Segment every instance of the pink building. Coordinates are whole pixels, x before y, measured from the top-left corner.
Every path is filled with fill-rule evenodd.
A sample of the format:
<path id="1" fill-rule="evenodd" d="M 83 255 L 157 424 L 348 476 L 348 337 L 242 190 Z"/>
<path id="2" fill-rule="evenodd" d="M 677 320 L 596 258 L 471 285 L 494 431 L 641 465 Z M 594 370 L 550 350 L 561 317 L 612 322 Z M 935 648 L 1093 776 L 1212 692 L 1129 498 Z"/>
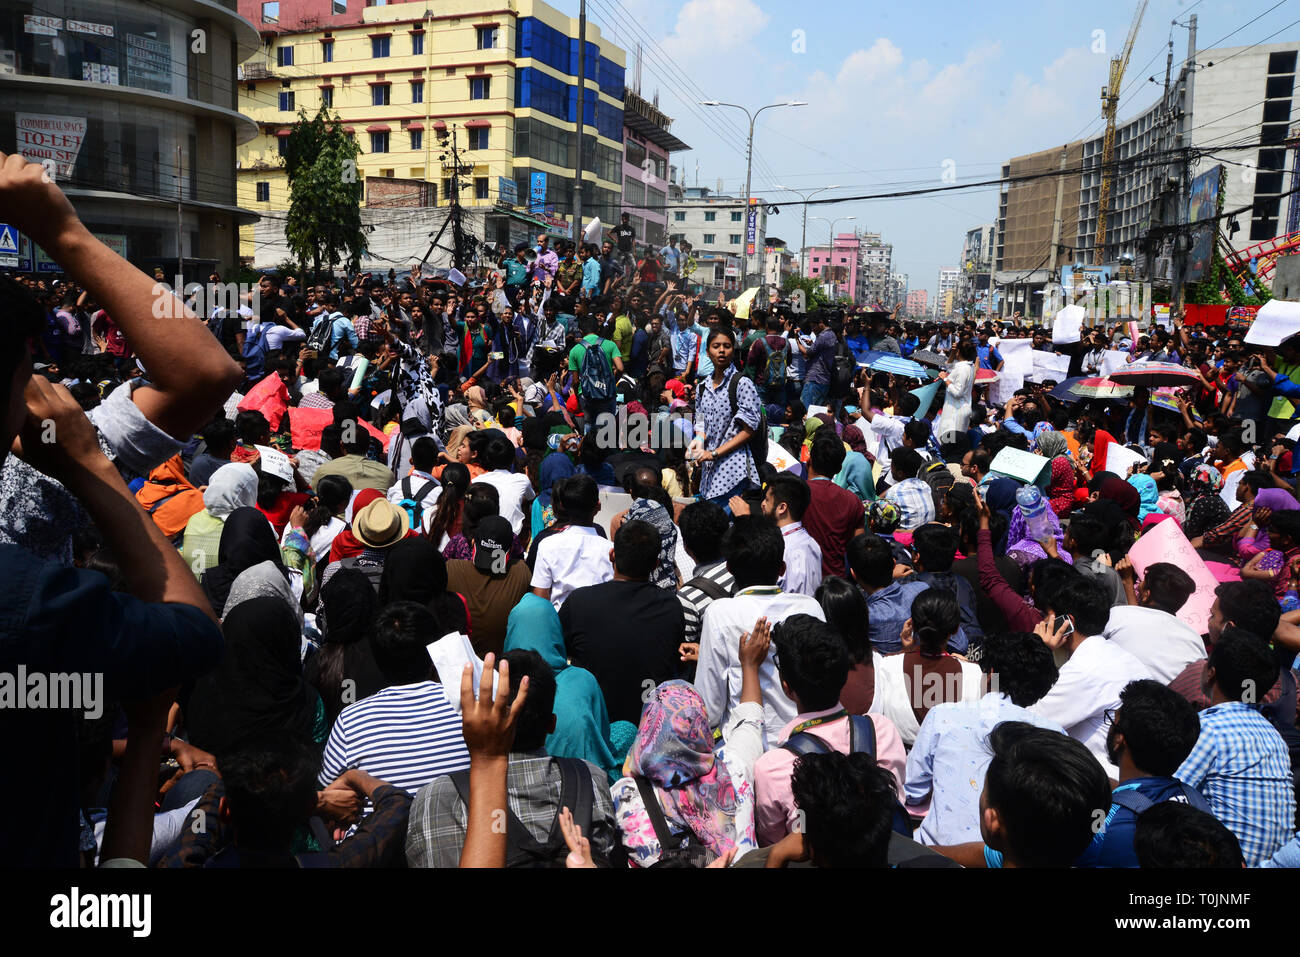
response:
<path id="1" fill-rule="evenodd" d="M 922 317 L 928 315 L 928 291 L 923 289 L 909 291 L 906 303 L 906 314 L 912 317 Z"/>
<path id="2" fill-rule="evenodd" d="M 859 285 L 859 274 L 861 267 L 861 240 L 855 233 L 835 235 L 832 247 L 822 246 L 810 246 L 806 252 L 807 276 L 833 285 L 833 296 L 842 296 L 856 300 L 855 293 Z"/>

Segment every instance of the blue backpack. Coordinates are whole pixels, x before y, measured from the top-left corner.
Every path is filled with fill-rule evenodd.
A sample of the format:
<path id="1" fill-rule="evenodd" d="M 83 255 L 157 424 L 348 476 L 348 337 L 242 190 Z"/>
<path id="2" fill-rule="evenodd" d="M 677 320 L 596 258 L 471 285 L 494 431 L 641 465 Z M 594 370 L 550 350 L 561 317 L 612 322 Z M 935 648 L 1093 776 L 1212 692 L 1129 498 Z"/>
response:
<path id="1" fill-rule="evenodd" d="M 601 344 L 594 345 L 585 341 L 585 352 L 580 371 L 579 390 L 583 399 L 590 401 L 604 401 L 614 398 L 616 386 L 612 365 Z"/>
<path id="2" fill-rule="evenodd" d="M 268 344 L 266 330 L 272 323 L 259 322 L 249 326 L 245 338 L 242 354 L 245 361 L 245 367 L 246 375 L 250 382 L 257 382 L 266 375 L 265 360 Z"/>

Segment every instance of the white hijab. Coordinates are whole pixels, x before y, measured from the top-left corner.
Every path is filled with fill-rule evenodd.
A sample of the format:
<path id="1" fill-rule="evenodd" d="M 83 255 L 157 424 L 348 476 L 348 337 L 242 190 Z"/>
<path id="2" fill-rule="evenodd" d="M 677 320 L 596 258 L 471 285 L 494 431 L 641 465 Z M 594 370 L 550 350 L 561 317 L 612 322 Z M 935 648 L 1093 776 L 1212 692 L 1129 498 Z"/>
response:
<path id="1" fill-rule="evenodd" d="M 212 475 L 203 495 L 204 505 L 209 514 L 223 521 L 237 508 L 256 506 L 258 479 L 256 471 L 248 463 L 232 463 L 220 467 Z"/>

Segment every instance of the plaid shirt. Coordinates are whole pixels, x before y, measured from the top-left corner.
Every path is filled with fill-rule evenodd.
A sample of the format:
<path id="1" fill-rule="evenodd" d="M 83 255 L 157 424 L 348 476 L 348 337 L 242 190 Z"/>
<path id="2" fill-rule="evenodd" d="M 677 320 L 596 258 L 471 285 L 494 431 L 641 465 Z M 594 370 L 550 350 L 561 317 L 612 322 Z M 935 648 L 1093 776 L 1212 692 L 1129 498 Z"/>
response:
<path id="1" fill-rule="evenodd" d="M 408 867 L 458 868 L 467 825 L 467 811 L 450 776 L 442 776 L 420 789 L 415 797 L 406 843 Z M 507 799 L 510 812 L 515 815 L 535 839 L 544 842 L 560 810 L 561 772 L 542 748 L 534 751 L 510 753 L 507 775 Z M 617 830 L 612 799 L 606 774 L 588 761 L 595 798 L 589 837 L 594 858 L 608 860 L 615 847 Z"/>
<path id="2" fill-rule="evenodd" d="M 372 330 L 373 317 L 369 316 L 357 316 L 352 319 L 353 326 L 356 332 L 359 341 L 372 341 L 379 342 L 384 340 L 385 336 Z"/>
<path id="3" fill-rule="evenodd" d="M 898 505 L 902 516 L 900 526 L 903 530 L 910 530 L 935 520 L 934 494 L 930 486 L 921 479 L 912 478 L 903 480 L 888 489 L 884 497 Z"/>
<path id="4" fill-rule="evenodd" d="M 387 784 L 374 790 L 373 799 L 374 811 L 364 819 L 351 835 L 338 844 L 324 850 L 293 855 L 298 865 L 304 867 L 342 867 L 353 868 L 395 866 L 400 863 L 401 849 L 405 841 L 411 798 L 404 790 Z M 187 816 L 176 843 L 157 864 L 163 868 L 192 868 L 210 866 L 239 866 L 231 827 L 221 821 L 218 812 L 219 801 L 225 795 L 223 782 L 217 781 L 210 786 Z"/>
<path id="5" fill-rule="evenodd" d="M 1254 867 L 1271 858 L 1293 836 L 1295 807 L 1294 785 L 1287 746 L 1274 727 L 1253 707 L 1241 702 L 1224 702 L 1200 712 L 1201 734 L 1189 755 L 1174 775 L 1181 781 L 1202 791 L 1216 816 L 1237 837 L 1247 866 Z"/>
<path id="6" fill-rule="evenodd" d="M 1253 506 L 1249 504 L 1242 504 L 1236 508 L 1225 522 L 1203 534 L 1203 545 L 1207 548 L 1214 548 L 1231 547 L 1236 534 L 1249 522 L 1253 512 Z"/>

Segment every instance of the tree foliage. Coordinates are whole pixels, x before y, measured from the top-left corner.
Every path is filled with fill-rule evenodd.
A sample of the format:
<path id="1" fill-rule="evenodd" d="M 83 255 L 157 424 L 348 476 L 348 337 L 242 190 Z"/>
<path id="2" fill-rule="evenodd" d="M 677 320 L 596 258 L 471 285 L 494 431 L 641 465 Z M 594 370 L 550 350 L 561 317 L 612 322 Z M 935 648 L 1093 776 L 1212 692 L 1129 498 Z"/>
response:
<path id="1" fill-rule="evenodd" d="M 805 277 L 791 274 L 785 277 L 781 290 L 787 295 L 797 289 L 802 289 L 805 294 L 807 311 L 824 307 L 829 304 L 829 300 L 822 288 L 822 284 L 817 279 L 810 277 Z"/>
<path id="2" fill-rule="evenodd" d="M 323 107 L 313 118 L 301 109 L 298 120 L 287 139 L 284 161 L 290 189 L 290 199 L 285 228 L 286 242 L 304 269 L 309 262 L 316 273 L 344 262 L 349 269 L 356 269 L 367 247 L 360 211 L 364 191 L 357 166 L 361 151 L 353 136 L 345 132 L 339 119 Z"/>

